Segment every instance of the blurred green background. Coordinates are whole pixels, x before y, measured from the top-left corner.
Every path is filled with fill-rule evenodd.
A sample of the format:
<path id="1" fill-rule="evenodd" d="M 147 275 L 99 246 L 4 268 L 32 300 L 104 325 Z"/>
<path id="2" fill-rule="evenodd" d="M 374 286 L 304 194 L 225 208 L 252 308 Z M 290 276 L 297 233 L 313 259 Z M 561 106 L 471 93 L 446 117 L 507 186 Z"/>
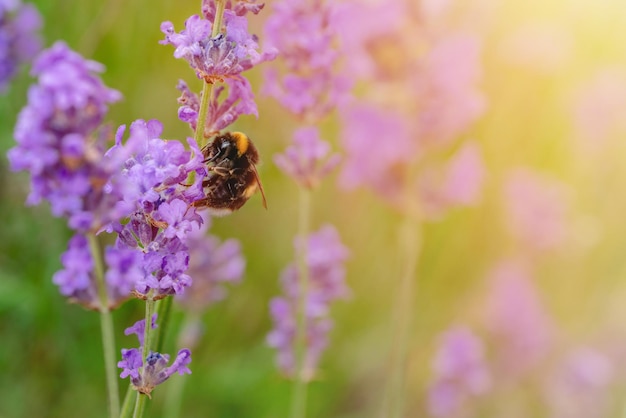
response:
<path id="1" fill-rule="evenodd" d="M 626 344 L 626 254 L 626 192 L 626 106 L 613 122 L 599 121 L 617 127 L 591 146 L 580 137 L 573 111 L 579 92 L 604 70 L 626 75 L 626 3 L 616 0 L 497 1 L 467 2 L 467 8 L 477 8 L 486 22 L 483 29 L 483 88 L 488 100 L 488 112 L 463 136 L 479 141 L 488 170 L 481 204 L 473 208 L 452 210 L 443 220 L 424 225 L 422 250 L 416 280 L 414 328 L 410 347 L 408 417 L 423 417 L 425 392 L 438 335 L 456 322 L 477 323 L 484 297 L 487 271 L 501 259 L 517 251 L 507 228 L 501 186 L 511 167 L 531 167 L 568 185 L 568 239 L 558 251 L 552 251 L 534 265 L 535 281 L 546 309 L 561 329 L 560 344 L 602 344 L 608 340 Z M 25 173 L 10 173 L 4 156 L 0 165 L 0 417 L 106 417 L 105 391 L 98 315 L 67 303 L 50 281 L 71 234 L 62 219 L 52 218 L 46 205 L 24 208 L 29 179 Z M 271 326 L 267 302 L 280 292 L 277 276 L 293 256 L 292 242 L 297 222 L 297 186 L 272 164 L 272 155 L 285 149 L 296 123 L 273 99 L 258 97 L 260 118 L 242 117 L 233 128 L 249 133 L 264 159 L 259 167 L 270 210 L 264 210 L 257 195 L 241 211 L 213 221 L 212 234 L 240 239 L 248 267 L 242 284 L 230 288 L 228 298 L 212 307 L 203 318 L 206 328 L 201 347 L 193 352 L 192 375 L 186 377 L 182 417 L 287 417 L 291 385 L 274 368 L 274 353 L 263 341 Z M 329 348 L 322 358 L 320 377 L 310 385 L 309 417 L 355 418 L 377 416 L 387 372 L 391 314 L 400 268 L 397 231 L 403 217 L 367 191 L 346 192 L 336 188 L 334 175 L 314 193 L 313 228 L 329 222 L 337 226 L 352 255 L 348 265 L 348 282 L 354 296 L 332 308 L 335 324 Z M 112 107 L 108 119 L 116 125 L 142 118 L 162 120 L 166 139 L 190 136 L 187 125 L 177 120 L 176 83 L 180 77 L 199 90 L 200 83 L 184 61 L 173 59 L 171 46 L 159 46 L 161 21 L 171 20 L 179 31 L 188 16 L 199 12 L 200 2 L 33 0 L 43 16 L 45 46 L 61 38 L 72 48 L 105 65 L 104 83 L 122 92 L 125 99 Z M 0 155 L 13 146 L 12 130 L 31 80 L 23 71 L 0 102 Z M 143 316 L 143 304 L 133 300 L 114 313 L 118 349 L 135 346 L 134 338 L 122 336 L 122 330 Z M 155 389 L 146 416 L 161 416 L 163 395 L 171 381 Z M 264 15 L 272 11 L 270 1 L 266 10 L 252 20 L 253 32 L 261 34 Z M 337 150 L 336 127 L 331 119 L 323 129 Z M 626 398 L 617 391 L 612 403 L 617 417 Z M 257 93 L 262 82 L 258 67 L 249 74 Z M 165 352 L 175 351 L 174 335 L 169 335 Z"/>

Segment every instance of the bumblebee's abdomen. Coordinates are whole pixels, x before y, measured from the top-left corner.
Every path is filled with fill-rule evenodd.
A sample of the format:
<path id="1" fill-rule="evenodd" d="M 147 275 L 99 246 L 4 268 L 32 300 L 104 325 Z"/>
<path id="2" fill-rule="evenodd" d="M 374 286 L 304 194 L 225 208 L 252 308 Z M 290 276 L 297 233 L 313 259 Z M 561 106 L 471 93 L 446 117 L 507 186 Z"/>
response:
<path id="1" fill-rule="evenodd" d="M 246 172 L 242 175 L 224 176 L 214 174 L 203 182 L 206 197 L 199 201 L 195 202 L 195 206 L 208 207 L 213 209 L 234 211 L 242 207 L 249 198 L 253 195 L 257 188 L 255 178 L 253 172 Z"/>

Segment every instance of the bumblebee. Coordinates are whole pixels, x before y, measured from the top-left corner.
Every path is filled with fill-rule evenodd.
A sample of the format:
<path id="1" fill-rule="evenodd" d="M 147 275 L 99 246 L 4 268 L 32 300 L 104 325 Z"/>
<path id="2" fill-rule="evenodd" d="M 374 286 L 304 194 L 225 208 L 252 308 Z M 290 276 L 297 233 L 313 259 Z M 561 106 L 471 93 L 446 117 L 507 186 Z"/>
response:
<path id="1" fill-rule="evenodd" d="M 193 203 L 193 206 L 200 208 L 209 208 L 212 213 L 218 216 L 228 214 L 242 207 L 258 189 L 261 193 L 264 207 L 267 208 L 265 194 L 256 167 L 259 160 L 258 151 L 246 134 L 239 132 L 227 132 L 216 137 L 201 150 L 204 156 L 210 176 L 202 182 L 205 197 Z"/>

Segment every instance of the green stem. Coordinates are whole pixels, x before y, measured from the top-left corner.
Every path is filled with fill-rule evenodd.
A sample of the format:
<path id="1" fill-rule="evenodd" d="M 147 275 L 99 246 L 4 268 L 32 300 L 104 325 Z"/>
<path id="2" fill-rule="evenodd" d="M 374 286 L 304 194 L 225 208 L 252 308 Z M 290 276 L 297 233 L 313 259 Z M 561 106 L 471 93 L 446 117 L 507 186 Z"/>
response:
<path id="1" fill-rule="evenodd" d="M 144 366 L 140 372 L 141 375 L 146 364 L 146 360 L 150 352 L 150 348 L 152 345 L 152 338 L 153 334 L 151 324 L 155 306 L 155 302 L 153 299 L 153 292 L 151 289 L 147 294 L 145 314 L 144 341 L 142 351 L 142 359 Z M 133 418 L 142 418 L 147 400 L 147 395 L 141 393 L 137 390 L 137 394 Z"/>
<path id="2" fill-rule="evenodd" d="M 146 401 L 147 396 L 145 394 L 141 394 L 138 390 L 134 409 L 133 418 L 138 418 L 142 417 L 145 409 L 145 407 L 147 400 Z"/>
<path id="3" fill-rule="evenodd" d="M 201 150 L 205 145 L 205 132 L 208 109 L 208 106 L 210 99 L 213 95 L 213 88 L 214 84 L 210 83 L 205 80 L 203 84 L 203 89 L 201 95 L 201 100 L 200 107 L 197 119 L 196 128 L 194 138 Z M 220 34 L 222 27 L 223 18 L 225 7 L 225 0 L 216 0 L 216 9 L 214 21 L 212 27 L 212 32 L 211 37 L 213 38 Z"/>
<path id="4" fill-rule="evenodd" d="M 399 248 L 402 252 L 403 262 L 402 273 L 395 304 L 396 308 L 393 335 L 393 343 L 391 357 L 391 373 L 388 381 L 383 416 L 391 418 L 402 418 L 404 413 L 406 394 L 406 374 L 411 331 L 414 308 L 416 273 L 421 244 L 420 224 L 416 217 L 407 214 L 404 222 L 400 228 L 399 237 Z"/>
<path id="5" fill-rule="evenodd" d="M 205 145 L 205 140 L 204 131 L 205 131 L 209 100 L 212 95 L 212 88 L 213 84 L 210 84 L 205 81 L 203 84 L 203 89 L 201 95 L 201 100 L 200 109 L 198 114 L 195 133 L 194 138 L 201 150 Z"/>
<path id="6" fill-rule="evenodd" d="M 122 405 L 120 414 L 120 418 L 131 418 L 133 414 L 133 403 L 131 399 L 133 398 L 133 387 L 132 383 L 129 383 Z"/>
<path id="7" fill-rule="evenodd" d="M 115 418 L 119 416 L 120 406 L 118 387 L 116 358 L 115 349 L 114 327 L 111 313 L 108 306 L 108 299 L 106 285 L 104 279 L 104 270 L 99 242 L 95 234 L 90 232 L 88 239 L 91 254 L 94 261 L 94 270 L 100 303 L 100 316 L 101 328 L 107 385 L 109 414 L 110 418 Z"/>
<path id="8" fill-rule="evenodd" d="M 211 37 L 213 38 L 220 34 L 222 27 L 223 17 L 225 9 L 225 0 L 215 0 L 216 5 L 216 9 L 215 16 L 213 24 Z"/>
<path id="9" fill-rule="evenodd" d="M 310 226 L 311 199 L 309 190 L 305 188 L 300 188 L 299 205 L 298 237 L 301 239 L 301 246 L 300 251 L 297 255 L 299 286 L 300 291 L 297 303 L 297 309 L 296 313 L 297 319 L 295 341 L 295 372 L 291 408 L 291 418 L 304 418 L 306 415 L 307 393 L 307 379 L 305 365 L 307 352 L 306 305 L 309 282 L 309 270 L 307 261 L 308 255 L 308 238 Z"/>

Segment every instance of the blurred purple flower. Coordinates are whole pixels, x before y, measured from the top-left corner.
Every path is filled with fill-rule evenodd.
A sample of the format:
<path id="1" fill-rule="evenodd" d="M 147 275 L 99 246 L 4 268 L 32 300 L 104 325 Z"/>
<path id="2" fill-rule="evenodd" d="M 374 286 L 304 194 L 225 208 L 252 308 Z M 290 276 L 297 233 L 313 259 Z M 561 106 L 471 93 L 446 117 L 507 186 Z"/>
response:
<path id="1" fill-rule="evenodd" d="M 340 186 L 351 189 L 361 186 L 369 187 L 384 197 L 394 200 L 402 191 L 402 184 L 405 180 L 400 177 L 401 173 L 394 169 L 413 161 L 418 153 L 418 147 L 411 134 L 410 122 L 402 115 L 391 110 L 379 108 L 370 104 L 363 103 L 341 111 L 342 130 L 340 138 L 346 155 L 339 178 Z"/>
<path id="2" fill-rule="evenodd" d="M 290 176 L 301 186 L 307 188 L 313 188 L 317 186 L 323 178 L 329 174 L 340 163 L 340 156 L 336 153 L 329 156 L 330 146 L 327 142 L 319 139 L 319 131 L 317 127 L 304 127 L 295 131 L 293 135 L 293 144 L 288 147 L 283 154 L 278 154 L 274 156 L 274 162 L 284 173 Z"/>
<path id="3" fill-rule="evenodd" d="M 245 268 L 245 260 L 241 252 L 241 245 L 236 239 L 230 239 L 223 242 L 213 235 L 207 235 L 207 223 L 206 220 L 202 228 L 191 233 L 186 240 L 190 250 L 189 275 L 194 278 L 193 291 L 185 293 L 176 298 L 185 308 L 199 314 L 203 312 L 211 304 L 223 299 L 226 295 L 224 284 L 231 283 L 239 283 L 243 276 Z"/>
<path id="4" fill-rule="evenodd" d="M 477 149 L 470 146 L 460 148 L 461 152 L 447 163 L 441 157 L 459 136 L 482 115 L 485 109 L 485 97 L 478 87 L 481 79 L 480 41 L 476 34 L 451 27 L 446 4 L 413 6 L 406 2 L 371 1 L 366 3 L 350 0 L 338 6 L 332 18 L 346 71 L 352 77 L 356 98 L 339 107 L 341 125 L 341 142 L 347 156 L 339 180 L 341 187 L 352 188 L 363 186 L 371 189 L 393 206 L 405 212 L 413 212 L 427 218 L 437 218 L 451 206 L 475 204 L 479 197 L 484 170 Z M 417 49 L 415 39 L 420 41 Z"/>
<path id="5" fill-rule="evenodd" d="M 154 388 L 168 379 L 172 375 L 177 372 L 181 375 L 191 373 L 190 369 L 186 366 L 191 362 L 191 352 L 187 349 L 181 349 L 170 366 L 168 366 L 170 356 L 167 354 L 161 354 L 157 352 L 150 352 L 145 360 L 145 366 L 142 358 L 143 334 L 145 327 L 145 320 L 141 320 L 125 330 L 126 335 L 134 334 L 138 337 L 140 344 L 140 348 L 124 349 L 121 350 L 122 356 L 122 360 L 118 362 L 118 367 L 123 369 L 120 375 L 121 379 L 130 376 L 132 385 L 140 392 L 149 396 Z M 152 328 L 156 328 L 156 313 L 152 319 Z"/>
<path id="6" fill-rule="evenodd" d="M 334 29 L 338 33 L 341 47 L 340 51 L 345 57 L 346 72 L 351 75 L 357 80 L 385 80 L 399 74 L 391 74 L 386 71 L 391 68 L 406 67 L 401 70 L 409 72 L 408 59 L 413 54 L 403 49 L 407 47 L 405 40 L 411 38 L 404 32 L 410 24 L 416 24 L 410 20 L 409 2 L 401 1 L 388 2 L 380 0 L 365 2 L 354 0 L 341 3 L 335 10 L 332 21 Z M 415 41 L 411 39 L 411 45 L 415 47 Z"/>
<path id="7" fill-rule="evenodd" d="M 417 123 L 417 137 L 424 138 L 435 146 L 446 145 L 461 134 L 485 112 L 486 102 L 484 95 L 477 87 L 481 77 L 480 54 L 480 41 L 475 35 L 464 33 L 452 33 L 441 37 L 432 46 L 428 54 L 418 63 L 419 71 L 413 75 L 412 80 L 414 90 L 413 95 L 420 100 Z"/>
<path id="8" fill-rule="evenodd" d="M 337 49 L 337 29 L 332 20 L 336 7 L 334 3 L 311 0 L 284 0 L 272 3 L 272 13 L 265 24 L 265 36 L 267 44 L 279 51 L 279 56 L 285 71 L 279 72 L 277 68 L 266 68 L 263 86 L 263 93 L 272 96 L 293 113 L 312 123 L 322 118 L 347 98 L 348 92 L 352 85 L 349 78 L 337 71 L 340 55 Z"/>
<path id="9" fill-rule="evenodd" d="M 543 360 L 550 350 L 554 332 L 554 325 L 542 305 L 529 273 L 524 265 L 517 261 L 509 260 L 497 264 L 489 275 L 490 288 L 486 306 L 485 319 L 487 327 L 494 341 L 494 351 L 497 364 L 494 369 L 501 373 L 498 377 L 507 380 L 514 380 L 526 374 L 534 368 Z"/>
<path id="10" fill-rule="evenodd" d="M 87 240 L 83 235 L 76 235 L 69 240 L 67 251 L 62 255 L 61 259 L 64 269 L 57 272 L 53 275 L 53 283 L 60 287 L 60 292 L 71 299 L 89 306 L 97 307 L 99 302 L 95 280 L 93 278 L 93 261 Z"/>
<path id="11" fill-rule="evenodd" d="M 469 416 L 471 399 L 486 394 L 491 388 L 491 378 L 485 362 L 483 345 L 480 339 L 473 334 L 469 329 L 462 327 L 455 327 L 445 333 L 441 338 L 440 345 L 433 362 L 434 377 L 430 385 L 428 396 L 428 408 L 431 415 L 437 417 L 452 417 Z"/>
<path id="12" fill-rule="evenodd" d="M 161 23 L 161 30 L 165 35 L 165 39 L 159 42 L 165 45 L 170 44 L 176 48 L 174 54 L 175 58 L 184 58 L 196 72 L 197 77 L 208 83 L 213 83 L 237 76 L 243 72 L 265 61 L 275 58 L 275 52 L 260 52 L 256 37 L 248 33 L 248 25 L 247 18 L 243 15 L 238 15 L 234 10 L 224 10 L 224 32 L 211 38 L 212 22 L 197 15 L 190 16 L 185 23 L 185 29 L 178 33 L 174 32 L 174 25 L 168 21 Z"/>
<path id="13" fill-rule="evenodd" d="M 553 249 L 567 241 L 568 233 L 567 217 L 568 213 L 568 190 L 566 186 L 556 180 L 535 172 L 529 169 L 516 169 L 511 171 L 506 180 L 504 187 L 504 195 L 508 218 L 508 226 L 513 234 L 526 248 L 541 251 Z"/>
<path id="14" fill-rule="evenodd" d="M 306 351 L 303 374 L 307 380 L 313 377 L 321 354 L 328 344 L 328 333 L 332 327 L 332 321 L 329 317 L 329 304 L 335 300 L 349 296 L 350 292 L 345 283 L 345 270 L 344 263 L 349 256 L 349 251 L 341 242 L 335 227 L 328 225 L 307 237 L 307 266 L 309 270 L 309 282 L 306 297 L 305 315 L 306 329 Z M 283 295 L 270 301 L 270 312 L 274 322 L 274 329 L 267 335 L 267 341 L 270 346 L 277 349 L 277 365 L 286 374 L 293 375 L 295 364 L 294 352 L 296 333 L 296 316 L 298 301 L 301 293 L 297 266 L 293 263 L 286 267 L 281 276 Z M 296 254 L 302 251 L 302 237 L 295 240 Z"/>
<path id="15" fill-rule="evenodd" d="M 41 26 L 41 17 L 35 6 L 28 4 L 23 4 L 18 0 L 11 1 L 7 0 L 2 0 L 0 3 L 0 93 L 3 93 L 7 88 L 9 83 L 17 72 L 20 66 L 30 62 L 41 49 L 41 41 L 37 32 Z"/>
<path id="16" fill-rule="evenodd" d="M 613 380 L 613 373 L 614 367 L 607 356 L 591 348 L 581 347 L 573 350 L 568 354 L 550 379 L 546 388 L 546 400 L 550 410 L 550 418 L 600 418 L 608 416 L 610 403 L 610 393 L 609 386 Z"/>
<path id="17" fill-rule="evenodd" d="M 446 146 L 484 113 L 486 101 L 478 86 L 481 77 L 480 48 L 481 43 L 478 37 L 470 32 L 463 32 L 444 24 L 445 16 L 438 16 L 435 22 L 418 21 L 407 2 L 394 2 L 374 1 L 367 4 L 356 1 L 348 1 L 339 8 L 334 23 L 338 30 L 342 53 L 348 66 L 348 71 L 356 81 L 378 84 L 385 83 L 392 88 L 393 94 L 385 96 L 394 98 L 393 105 L 399 108 L 412 108 L 409 118 L 413 126 L 413 137 L 434 147 Z M 415 39 L 424 39 L 416 54 Z M 414 28 L 423 28 L 420 33 Z"/>
<path id="18" fill-rule="evenodd" d="M 28 170 L 31 175 L 31 192 L 26 203 L 37 204 L 43 199 L 49 201 L 54 216 L 68 216 L 70 227 L 80 231 L 97 230 L 112 217 L 108 212 L 118 196 L 105 189 L 105 185 L 112 172 L 119 169 L 122 160 L 103 162 L 105 136 L 95 134 L 107 111 L 108 104 L 121 98 L 119 93 L 106 87 L 93 72 L 102 71 L 102 66 L 95 62 L 85 60 L 60 42 L 40 54 L 34 64 L 32 74 L 39 77 L 39 83 L 30 88 L 28 105 L 20 112 L 14 134 L 18 145 L 7 152 L 12 170 Z"/>

